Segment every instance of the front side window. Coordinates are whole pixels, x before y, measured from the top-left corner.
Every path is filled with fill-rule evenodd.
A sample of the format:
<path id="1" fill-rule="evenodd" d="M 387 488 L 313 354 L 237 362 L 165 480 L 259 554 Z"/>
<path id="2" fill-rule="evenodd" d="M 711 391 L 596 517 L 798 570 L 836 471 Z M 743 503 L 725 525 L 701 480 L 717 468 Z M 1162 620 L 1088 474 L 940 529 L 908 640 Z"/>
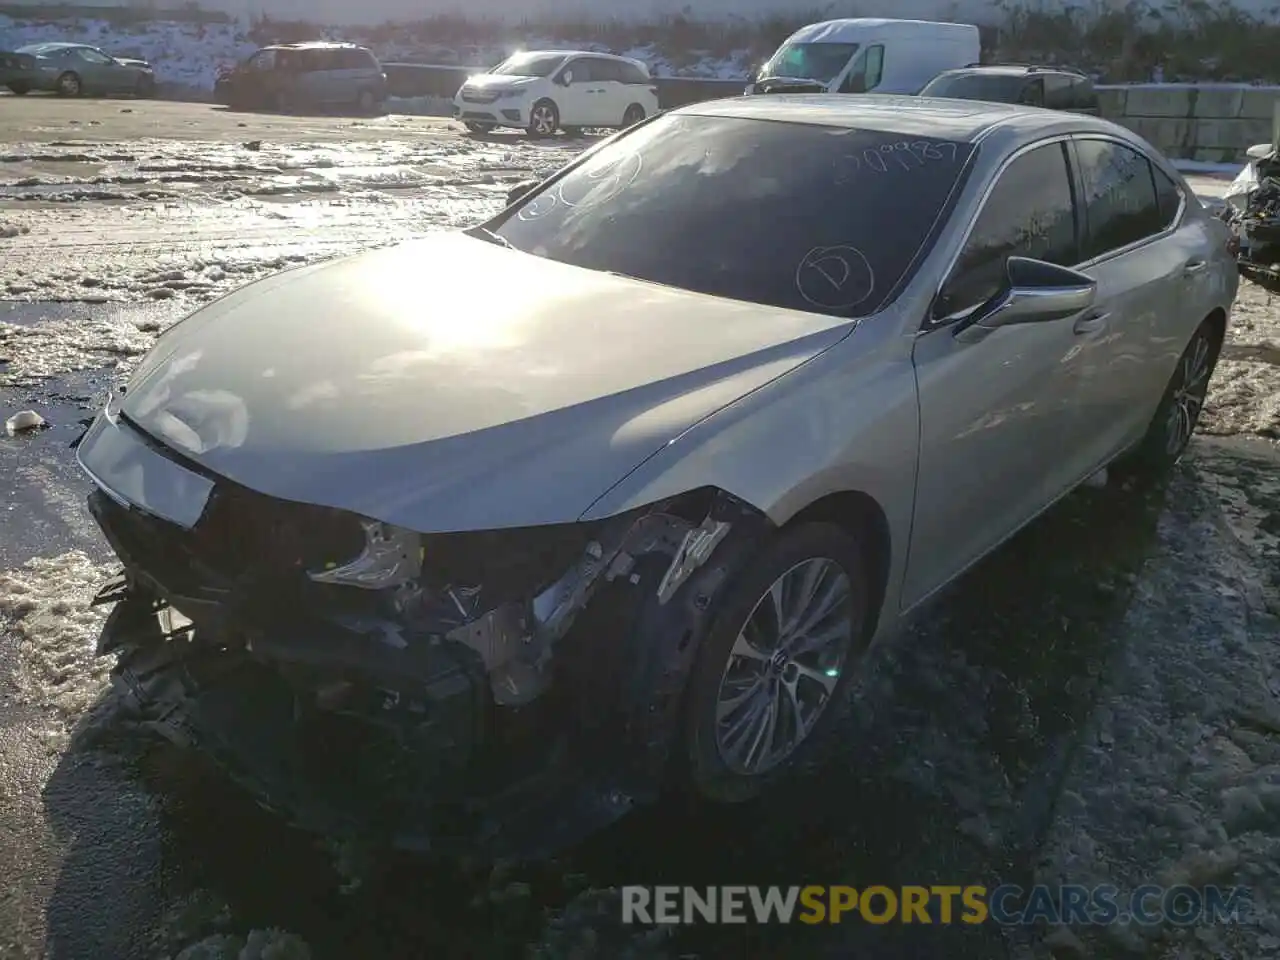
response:
<path id="1" fill-rule="evenodd" d="M 111 58 L 105 54 L 91 48 L 78 48 L 77 53 L 81 59 L 90 63 L 101 64 L 106 64 L 112 62 Z"/>
<path id="2" fill-rule="evenodd" d="M 984 303 L 999 292 L 1006 279 L 1007 260 L 1013 256 L 1027 257 L 1069 267 L 1081 261 L 1077 246 L 1077 225 L 1065 145 L 1060 142 L 1040 146 L 1016 158 L 1003 170 L 977 218 L 942 294 L 935 316 L 944 317 L 963 312 Z"/>
<path id="3" fill-rule="evenodd" d="M 525 77 L 548 77 L 565 62 L 565 56 L 559 55 L 517 54 L 504 61 L 492 70 L 491 74 Z"/>
<path id="4" fill-rule="evenodd" d="M 616 139 L 551 184 L 505 211 L 488 227 L 521 251 L 593 270 L 611 272 L 695 292 L 778 307 L 850 317 L 871 315 L 892 299 L 930 246 L 934 231 L 974 149 L 973 145 L 898 133 L 731 117 L 667 115 Z"/>
<path id="5" fill-rule="evenodd" d="M 827 85 L 836 78 L 859 49 L 859 43 L 787 43 L 761 68 L 759 79 L 774 78 L 811 79 Z"/>
<path id="6" fill-rule="evenodd" d="M 591 59 L 589 63 L 590 73 L 589 79 L 594 82 L 617 82 L 622 80 L 622 75 L 618 62 L 604 59 Z"/>
<path id="7" fill-rule="evenodd" d="M 1152 165 L 1141 153 L 1113 141 L 1083 139 L 1076 142 L 1076 152 L 1083 189 L 1082 202 L 1088 226 L 1083 260 L 1090 260 L 1140 241 L 1163 231 L 1166 227 L 1157 196 Z"/>

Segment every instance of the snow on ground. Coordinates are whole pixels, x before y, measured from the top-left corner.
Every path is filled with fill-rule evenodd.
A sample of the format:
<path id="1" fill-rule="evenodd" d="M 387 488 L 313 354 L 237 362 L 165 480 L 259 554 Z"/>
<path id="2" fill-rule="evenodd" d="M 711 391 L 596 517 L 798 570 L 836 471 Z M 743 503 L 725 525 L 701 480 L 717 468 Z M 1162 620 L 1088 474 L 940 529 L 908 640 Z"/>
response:
<path id="1" fill-rule="evenodd" d="M 83 18 L 25 20 L 0 14 L 0 48 L 11 49 L 34 42 L 67 41 L 96 45 L 114 55 L 138 57 L 153 63 L 158 81 L 211 91 L 219 69 L 244 59 L 257 48 L 241 23 L 197 23 L 157 20 L 124 25 Z M 532 35 L 522 37 L 518 43 L 496 43 L 466 47 L 433 43 L 406 30 L 402 39 L 383 40 L 386 30 L 378 31 L 378 39 L 367 41 L 381 60 L 478 66 L 496 64 L 517 49 L 609 49 L 599 43 L 568 43 L 562 39 Z M 611 51 L 646 61 L 654 75 L 714 78 L 741 78 L 747 74 L 752 54 L 744 49 L 722 58 L 707 51 L 691 51 L 675 58 L 651 44 Z M 358 28 L 324 30 L 328 38 L 366 42 Z"/>

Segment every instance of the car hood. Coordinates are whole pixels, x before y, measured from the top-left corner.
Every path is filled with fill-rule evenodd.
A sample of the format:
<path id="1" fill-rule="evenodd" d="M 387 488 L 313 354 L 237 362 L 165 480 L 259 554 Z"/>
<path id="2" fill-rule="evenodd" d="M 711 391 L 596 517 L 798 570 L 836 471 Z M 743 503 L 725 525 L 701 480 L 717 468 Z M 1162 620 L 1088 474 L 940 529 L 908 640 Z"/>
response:
<path id="1" fill-rule="evenodd" d="M 853 327 L 852 321 L 714 298 L 562 264 L 453 232 L 270 277 L 209 305 L 165 333 L 117 401 L 126 420 L 209 471 L 271 496 L 348 510 L 425 532 L 572 522 L 641 462 L 694 424 L 836 343 Z"/>

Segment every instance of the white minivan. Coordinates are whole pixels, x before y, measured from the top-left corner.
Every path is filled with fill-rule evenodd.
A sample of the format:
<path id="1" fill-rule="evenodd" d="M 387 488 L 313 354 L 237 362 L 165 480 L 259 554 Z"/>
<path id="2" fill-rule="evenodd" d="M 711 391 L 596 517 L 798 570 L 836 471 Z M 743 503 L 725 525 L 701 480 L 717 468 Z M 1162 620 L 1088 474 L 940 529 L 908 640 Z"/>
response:
<path id="1" fill-rule="evenodd" d="M 978 64 L 981 55 L 979 27 L 970 24 L 883 18 L 846 18 L 810 24 L 794 32 L 755 74 L 744 92 L 748 95 L 762 93 L 877 93 L 914 95 L 942 71 Z"/>

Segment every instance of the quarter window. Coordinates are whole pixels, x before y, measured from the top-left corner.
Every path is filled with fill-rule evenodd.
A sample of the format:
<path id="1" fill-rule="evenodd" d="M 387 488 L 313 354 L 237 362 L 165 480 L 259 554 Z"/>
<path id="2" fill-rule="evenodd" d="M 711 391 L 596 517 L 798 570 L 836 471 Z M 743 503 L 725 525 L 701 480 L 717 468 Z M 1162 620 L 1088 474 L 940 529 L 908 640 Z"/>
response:
<path id="1" fill-rule="evenodd" d="M 1102 140 L 1080 140 L 1075 144 L 1083 189 L 1082 204 L 1086 213 L 1087 233 L 1082 260 L 1089 260 L 1140 241 L 1163 231 L 1172 217 L 1166 219 L 1158 198 L 1152 165 L 1141 153 L 1112 141 Z"/>
<path id="2" fill-rule="evenodd" d="M 1152 171 L 1154 178 L 1162 228 L 1167 229 L 1172 226 L 1182 204 L 1182 190 L 1170 177 L 1153 164 Z"/>
<path id="3" fill-rule="evenodd" d="M 980 213 L 944 289 L 937 316 L 948 316 L 976 307 L 997 294 L 1006 280 L 1006 261 L 1013 256 L 1028 257 L 1067 267 L 1079 262 L 1075 209 L 1064 143 L 1052 143 L 1034 149 L 1012 161 L 1001 174 Z"/>

